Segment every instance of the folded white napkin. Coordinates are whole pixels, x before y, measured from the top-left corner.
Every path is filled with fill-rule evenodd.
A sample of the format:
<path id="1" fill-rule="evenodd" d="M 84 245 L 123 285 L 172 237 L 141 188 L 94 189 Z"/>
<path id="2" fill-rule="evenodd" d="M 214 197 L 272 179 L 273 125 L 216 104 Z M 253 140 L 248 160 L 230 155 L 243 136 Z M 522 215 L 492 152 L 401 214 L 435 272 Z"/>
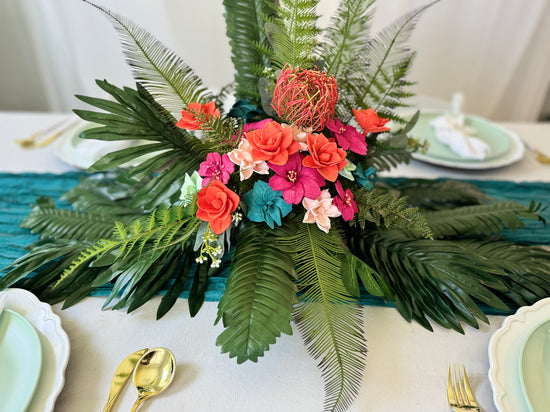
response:
<path id="1" fill-rule="evenodd" d="M 460 157 L 465 159 L 484 160 L 488 155 L 490 148 L 484 141 L 471 135 L 475 134 L 475 130 L 464 126 L 463 115 L 457 117 L 445 116 L 437 117 L 429 123 L 433 128 L 434 134 L 439 141 L 447 146 L 456 154 Z"/>

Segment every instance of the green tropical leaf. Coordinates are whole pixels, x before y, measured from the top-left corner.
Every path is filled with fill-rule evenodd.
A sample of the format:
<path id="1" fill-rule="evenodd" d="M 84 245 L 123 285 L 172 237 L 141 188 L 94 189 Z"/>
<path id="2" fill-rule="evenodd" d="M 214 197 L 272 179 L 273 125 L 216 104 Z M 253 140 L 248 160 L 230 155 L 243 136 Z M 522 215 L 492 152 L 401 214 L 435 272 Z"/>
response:
<path id="1" fill-rule="evenodd" d="M 246 227 L 240 229 L 237 239 L 225 292 L 218 305 L 218 314 L 216 322 L 223 318 L 224 330 L 217 339 L 216 344 L 221 347 L 222 353 L 229 353 L 229 357 L 236 357 L 239 364 L 247 360 L 257 361 L 263 355 L 282 333 L 292 335 L 291 325 L 293 306 L 296 300 L 296 288 L 292 280 L 294 268 L 294 261 L 290 255 L 280 250 L 277 244 L 277 239 L 286 234 L 280 229 L 273 231 L 263 223 L 246 222 Z"/>
<path id="2" fill-rule="evenodd" d="M 168 49 L 159 41 L 147 31 L 125 18 L 91 2 L 84 0 L 84 1 L 100 10 L 109 17 L 119 35 L 127 63 L 131 66 L 134 78 L 146 88 L 162 106 L 172 113 L 178 113 L 183 109 L 187 107 L 188 103 L 195 102 L 205 103 L 213 99 L 212 95 L 208 92 L 200 79 L 189 66 L 184 63 L 177 55 Z"/>
<path id="3" fill-rule="evenodd" d="M 13 285 L 32 273 L 37 272 L 34 276 L 27 279 L 23 285 L 24 286 L 41 297 L 41 291 L 61 275 L 71 262 L 80 255 L 82 251 L 90 247 L 94 243 L 85 241 L 76 241 L 68 239 L 46 239 L 37 242 L 29 247 L 28 253 L 17 259 L 7 268 L 9 270 L 4 276 L 0 278 L 0 291 Z"/>
<path id="4" fill-rule="evenodd" d="M 363 188 L 356 192 L 354 197 L 359 209 L 357 219 L 361 227 L 365 228 L 367 221 L 374 223 L 378 226 L 384 226 L 390 229 L 399 229 L 411 232 L 422 237 L 429 238 L 433 236 L 429 225 L 419 208 L 408 206 L 406 197 L 400 197 L 398 193 L 381 189 L 375 188 L 369 191 Z"/>
<path id="5" fill-rule="evenodd" d="M 126 174 L 118 178 L 128 183 L 139 183 L 146 177 L 155 174 L 155 177 L 147 182 L 146 186 L 135 192 L 130 208 L 142 207 L 150 211 L 180 189 L 185 173 L 197 170 L 201 161 L 212 148 L 191 135 L 186 131 L 176 127 L 174 119 L 155 102 L 144 88 L 138 85 L 138 90 L 127 88 L 120 89 L 104 81 L 96 81 L 99 86 L 114 97 L 118 103 L 110 103 L 110 113 L 75 110 L 76 114 L 86 120 L 105 125 L 101 127 L 84 130 L 80 137 L 107 141 L 126 140 L 146 140 L 156 142 L 140 147 L 129 148 L 110 153 L 93 164 L 88 171 L 106 171 L 130 161 L 138 162 L 136 166 L 128 168 Z M 91 100 L 83 96 L 76 96 L 84 101 L 97 103 L 97 99 Z M 141 157 L 147 154 L 147 160 Z M 121 115 L 126 109 L 127 113 Z"/>
<path id="6" fill-rule="evenodd" d="M 273 24 L 266 24 L 265 30 L 273 50 L 271 58 L 273 66 L 282 67 L 287 63 L 294 67 L 308 68 L 312 67 L 314 63 L 315 49 L 317 45 L 317 38 L 320 33 L 320 29 L 316 26 L 318 18 L 316 10 L 317 0 L 280 0 L 278 4 L 277 12 L 278 14 L 277 18 Z"/>
<path id="7" fill-rule="evenodd" d="M 324 42 L 320 44 L 318 55 L 322 57 L 323 63 L 323 70 L 339 79 L 356 57 L 361 48 L 365 45 L 368 32 L 368 26 L 373 14 L 375 0 L 342 0 L 339 5 L 326 30 L 323 32 Z"/>
<path id="8" fill-rule="evenodd" d="M 335 230 L 326 234 L 314 225 L 299 223 L 297 234 L 288 240 L 289 248 L 295 251 L 300 301 L 295 310 L 295 319 L 310 354 L 319 361 L 325 383 L 325 411 L 344 411 L 349 407 L 356 397 L 361 380 L 366 354 L 366 350 L 361 309 L 356 300 L 348 292 L 342 281 L 340 255 L 346 254 L 346 249 L 342 247 L 341 240 Z"/>
<path id="9" fill-rule="evenodd" d="M 473 184 L 464 181 L 444 180 L 410 179 L 404 179 L 398 182 L 391 182 L 391 186 L 392 190 L 398 190 L 401 196 L 406 196 L 409 204 L 425 209 L 434 210 L 446 209 L 458 206 L 477 205 L 486 203 L 493 199 Z M 376 183 L 379 188 L 387 183 L 382 180 Z"/>
<path id="10" fill-rule="evenodd" d="M 271 21 L 274 16 L 275 2 L 271 0 L 224 0 L 226 27 L 226 32 L 229 39 L 232 53 L 232 59 L 235 69 L 235 98 L 240 99 L 246 99 L 259 106 L 260 94 L 258 88 L 259 79 L 264 75 L 264 68 L 269 64 L 270 49 L 264 29 L 265 23 Z"/>
<path id="11" fill-rule="evenodd" d="M 409 50 L 406 44 L 421 14 L 438 0 L 418 8 L 408 13 L 393 23 L 381 32 L 373 39 L 369 41 L 363 52 L 358 55 L 349 65 L 343 81 L 339 83 L 340 97 L 337 112 L 338 117 L 345 123 L 349 123 L 353 108 L 361 109 L 372 107 L 383 117 L 387 117 L 397 122 L 405 123 L 405 120 L 394 112 L 393 108 L 406 106 L 402 101 L 413 94 L 406 89 L 413 84 L 405 80 L 415 54 Z"/>
<path id="12" fill-rule="evenodd" d="M 550 252 L 541 248 L 518 246 L 505 241 L 485 240 L 438 240 L 414 239 L 399 231 L 381 231 L 357 232 L 350 239 L 350 247 L 353 252 L 364 257 L 390 285 L 395 297 L 395 306 L 406 320 L 415 320 L 427 329 L 432 330 L 429 319 L 444 327 L 463 332 L 462 322 L 477 328 L 479 319 L 488 323 L 487 317 L 480 308 L 480 302 L 501 311 L 510 312 L 507 302 L 511 301 L 521 305 L 533 303 L 550 292 Z"/>
<path id="13" fill-rule="evenodd" d="M 507 228 L 515 231 L 518 227 L 522 228 L 525 226 L 520 217 L 523 213 L 527 217 L 532 214 L 532 218 L 536 218 L 536 214 L 531 212 L 529 208 L 515 202 L 502 201 L 486 205 L 478 205 L 458 207 L 446 210 L 423 212 L 435 237 L 446 237 L 481 234 L 486 235 L 496 234 Z"/>
<path id="14" fill-rule="evenodd" d="M 66 209 L 58 209 L 54 207 L 42 207 L 37 204 L 21 223 L 21 227 L 29 229 L 34 233 L 39 233 L 42 238 L 46 237 L 63 238 L 77 240 L 84 240 L 95 241 L 99 239 L 110 235 L 114 222 L 114 218 L 98 214 L 82 213 Z M 125 218 L 119 218 L 120 221 Z"/>

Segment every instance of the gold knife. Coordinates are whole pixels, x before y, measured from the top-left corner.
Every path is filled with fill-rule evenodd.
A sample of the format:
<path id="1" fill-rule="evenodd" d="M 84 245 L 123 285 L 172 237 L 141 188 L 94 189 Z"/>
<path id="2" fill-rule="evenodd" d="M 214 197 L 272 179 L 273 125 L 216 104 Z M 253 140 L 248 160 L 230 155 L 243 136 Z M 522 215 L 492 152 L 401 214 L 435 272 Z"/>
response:
<path id="1" fill-rule="evenodd" d="M 148 348 L 143 349 L 133 353 L 124 359 L 117 368 L 113 377 L 111 384 L 109 396 L 106 404 L 102 412 L 109 412 L 112 408 L 116 400 L 129 377 L 131 376 L 134 369 L 139 360 L 148 350 Z"/>

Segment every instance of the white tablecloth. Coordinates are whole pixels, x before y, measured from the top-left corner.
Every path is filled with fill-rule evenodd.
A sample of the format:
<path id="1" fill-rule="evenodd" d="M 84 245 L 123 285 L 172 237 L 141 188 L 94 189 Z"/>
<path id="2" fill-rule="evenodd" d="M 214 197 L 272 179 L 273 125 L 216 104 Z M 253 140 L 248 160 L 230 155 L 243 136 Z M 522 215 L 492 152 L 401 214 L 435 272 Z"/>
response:
<path id="1" fill-rule="evenodd" d="M 180 299 L 172 310 L 160 321 L 155 320 L 156 309 L 160 299 L 156 298 L 132 314 L 121 311 L 101 311 L 104 298 L 90 297 L 70 309 L 62 310 L 59 304 L 52 308 L 60 317 L 71 342 L 71 354 L 66 373 L 66 383 L 58 399 L 55 412 L 81 412 L 101 410 L 108 394 L 111 378 L 118 363 L 129 353 L 145 347 L 165 346 L 173 351 L 177 360 L 177 373 L 172 386 L 165 393 L 146 402 L 141 411 L 237 411 L 241 412 L 320 411 L 324 402 L 323 382 L 315 361 L 307 354 L 296 327 L 293 336 L 283 336 L 257 364 L 249 362 L 239 366 L 215 345 L 216 336 L 223 330 L 221 326 L 212 326 L 216 316 L 216 302 L 207 302 L 195 318 L 189 318 L 186 300 Z M 351 411 L 393 412 L 430 411 L 437 412 L 449 410 L 445 393 L 448 363 L 460 362 L 466 365 L 475 396 L 485 412 L 496 411 L 488 378 L 489 363 L 487 350 L 490 337 L 502 324 L 504 317 L 490 316 L 490 325 L 482 324 L 479 330 L 466 326 L 464 335 L 435 326 L 432 333 L 415 323 L 408 323 L 392 308 L 367 307 L 363 309 L 369 350 L 363 384 Z M 38 129 L 47 127 L 66 115 L 0 112 L 0 172 L 64 172 L 74 169 L 56 158 L 53 147 L 33 150 L 23 150 L 12 140 L 27 136 Z M 392 172 L 391 176 L 424 177 L 444 177 L 525 181 L 550 181 L 550 167 L 535 162 L 532 153 L 527 152 L 523 160 L 514 165 L 489 171 L 465 172 L 432 166 L 415 161 Z M 502 124 L 530 143 L 550 154 L 550 124 Z M 136 397 L 135 389 L 129 384 L 122 393 L 116 406 L 119 411 L 129 411 Z"/>

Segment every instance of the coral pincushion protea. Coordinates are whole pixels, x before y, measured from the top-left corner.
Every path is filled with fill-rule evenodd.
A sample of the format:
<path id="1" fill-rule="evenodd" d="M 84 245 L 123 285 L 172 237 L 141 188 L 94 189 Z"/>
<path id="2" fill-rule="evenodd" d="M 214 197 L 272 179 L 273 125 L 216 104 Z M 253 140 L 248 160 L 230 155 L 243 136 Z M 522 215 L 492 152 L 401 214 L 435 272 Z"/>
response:
<path id="1" fill-rule="evenodd" d="M 325 127 L 329 119 L 333 118 L 338 97 L 337 87 L 335 78 L 317 70 L 293 68 L 289 65 L 285 65 L 280 73 L 273 93 L 272 106 L 279 116 L 288 122 L 303 128 L 311 127 L 313 131 L 320 131 Z"/>

